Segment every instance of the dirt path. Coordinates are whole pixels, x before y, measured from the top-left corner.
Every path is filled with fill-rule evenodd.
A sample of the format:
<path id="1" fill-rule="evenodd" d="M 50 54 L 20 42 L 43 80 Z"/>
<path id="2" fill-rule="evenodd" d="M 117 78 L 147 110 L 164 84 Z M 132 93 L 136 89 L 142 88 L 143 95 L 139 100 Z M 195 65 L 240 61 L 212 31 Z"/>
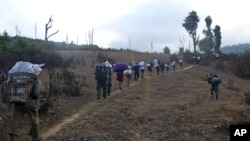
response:
<path id="1" fill-rule="evenodd" d="M 110 99 L 114 98 L 116 97 L 112 97 L 118 95 L 119 93 L 133 89 L 136 85 L 141 85 L 141 82 L 139 81 L 137 82 L 131 83 L 130 87 L 128 88 L 126 88 L 122 91 L 116 90 L 112 92 L 112 96 L 109 98 L 104 102 L 98 103 L 96 103 L 96 101 L 91 102 L 85 105 L 79 111 L 68 117 L 63 120 L 58 124 L 50 128 L 50 129 L 43 133 L 45 140 L 52 138 L 58 134 L 58 132 L 64 128 L 66 128 L 71 124 L 82 118 L 87 115 L 88 115 L 88 113 L 94 109 L 96 109 L 97 104 L 102 107 L 103 106 L 110 101 Z M 144 97 L 145 99 L 143 100 L 149 101 L 148 96 L 150 99 L 150 96 L 149 96 L 154 88 L 152 88 L 152 84 L 150 82 L 151 77 L 147 76 L 145 78 L 144 85 L 140 86 L 143 91 L 144 89 L 143 93 L 145 94 Z M 187 67 L 186 67 L 181 70 L 182 69 L 176 70 L 178 71 L 187 70 L 192 68 L 194 66 L 192 65 Z M 144 107 L 139 107 L 139 109 L 142 108 Z"/>

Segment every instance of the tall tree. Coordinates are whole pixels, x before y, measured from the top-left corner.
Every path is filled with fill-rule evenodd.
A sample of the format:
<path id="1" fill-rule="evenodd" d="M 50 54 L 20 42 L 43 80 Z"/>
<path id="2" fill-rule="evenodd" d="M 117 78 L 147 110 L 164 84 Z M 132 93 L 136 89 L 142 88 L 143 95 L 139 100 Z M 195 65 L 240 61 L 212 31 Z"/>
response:
<path id="1" fill-rule="evenodd" d="M 214 46 L 213 35 L 211 27 L 212 22 L 212 18 L 209 16 L 208 15 L 205 19 L 206 27 L 208 29 L 204 30 L 203 29 L 203 34 L 205 34 L 205 38 L 207 39 L 205 39 L 207 43 L 206 43 L 208 47 L 209 49 L 210 47 L 210 51 L 208 50 L 207 49 L 208 52 L 214 51 Z"/>
<path id="2" fill-rule="evenodd" d="M 183 38 L 180 38 L 179 41 L 179 54 L 183 54 L 184 52 L 185 39 L 183 35 Z"/>
<path id="3" fill-rule="evenodd" d="M 221 38 L 222 38 L 221 35 L 221 30 L 220 26 L 216 25 L 214 30 L 213 30 L 215 38 L 215 47 L 214 45 L 215 52 L 218 52 L 216 53 L 220 52 Z"/>
<path id="4" fill-rule="evenodd" d="M 204 37 L 206 38 L 201 39 L 198 44 L 200 51 L 204 52 L 208 54 L 212 53 L 211 52 L 211 49 L 209 45 L 209 41 L 208 38 Z"/>
<path id="5" fill-rule="evenodd" d="M 86 41 L 88 45 L 93 45 L 94 43 L 94 30 L 92 26 L 92 29 L 89 31 L 88 32 L 86 37 Z"/>
<path id="6" fill-rule="evenodd" d="M 207 28 L 203 30 L 203 35 L 204 33 L 205 37 L 199 41 L 198 46 L 199 44 L 199 49 L 204 52 L 209 54 L 214 50 L 214 46 L 213 35 L 211 27 L 212 22 L 212 18 L 209 16 L 208 15 L 205 19 L 206 27 Z"/>
<path id="7" fill-rule="evenodd" d="M 196 47 L 198 43 L 199 37 L 197 35 L 197 30 L 198 26 L 199 18 L 196 13 L 196 11 L 192 11 L 188 13 L 190 14 L 184 19 L 184 23 L 181 25 L 185 28 L 189 35 L 192 39 L 193 40 L 194 52 L 196 55 Z"/>

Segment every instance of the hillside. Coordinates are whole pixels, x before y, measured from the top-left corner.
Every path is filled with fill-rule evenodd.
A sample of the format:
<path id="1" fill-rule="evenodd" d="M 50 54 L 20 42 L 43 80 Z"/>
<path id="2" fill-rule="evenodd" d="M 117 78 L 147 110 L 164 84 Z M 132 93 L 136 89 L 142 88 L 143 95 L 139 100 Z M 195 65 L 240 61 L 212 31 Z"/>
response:
<path id="1" fill-rule="evenodd" d="M 243 44 L 238 44 L 229 46 L 225 46 L 222 48 L 221 49 L 222 53 L 227 54 L 233 53 L 237 53 L 240 54 L 245 52 L 249 50 L 250 48 L 250 43 L 245 43 Z"/>
<path id="2" fill-rule="evenodd" d="M 48 141 L 136 141 L 204 141 L 208 140 L 215 141 L 229 141 L 229 124 L 250 120 L 250 107 L 245 104 L 245 98 L 244 93 L 249 92 L 249 81 L 239 79 L 233 76 L 217 72 L 211 67 L 206 67 L 184 63 L 184 70 L 177 66 L 177 71 L 173 72 L 171 68 L 169 72 L 157 76 L 154 69 L 153 76 L 147 75 L 147 70 L 144 77 L 135 82 L 132 77 L 131 87 L 126 87 L 124 82 L 123 90 L 119 90 L 115 75 L 113 73 L 113 84 L 111 96 L 100 102 L 95 102 L 95 85 L 91 61 L 95 59 L 92 51 L 84 52 L 70 51 L 72 52 L 61 52 L 66 57 L 73 55 L 77 57 L 83 56 L 86 62 L 84 66 L 79 66 L 71 69 L 80 75 L 87 75 L 87 86 L 82 89 L 82 94 L 78 97 L 62 97 L 54 99 L 54 106 L 50 107 L 48 116 L 41 115 L 41 132 Z M 220 93 L 219 100 L 210 99 L 210 87 L 205 80 L 206 76 L 211 72 L 216 73 L 222 78 L 222 83 L 220 87 Z M 163 59 L 168 59 L 168 56 L 137 53 L 133 55 L 133 61 L 137 62 L 143 60 L 146 62 L 151 61 L 156 57 Z M 121 52 L 105 52 L 107 56 L 113 58 L 114 60 L 127 62 L 131 61 L 130 53 Z M 23 122 L 20 140 L 30 140 L 27 135 L 30 125 L 26 116 Z M 9 120 L 4 120 L 8 108 L 0 102 L 1 107 L 0 112 L 1 122 L 1 126 Z M 229 89 L 228 82 L 229 77 L 234 81 L 234 85 L 233 89 Z M 48 77 L 45 70 L 44 70 L 42 78 L 45 84 Z M 0 136 L 5 140 L 7 131 L 5 129 Z"/>

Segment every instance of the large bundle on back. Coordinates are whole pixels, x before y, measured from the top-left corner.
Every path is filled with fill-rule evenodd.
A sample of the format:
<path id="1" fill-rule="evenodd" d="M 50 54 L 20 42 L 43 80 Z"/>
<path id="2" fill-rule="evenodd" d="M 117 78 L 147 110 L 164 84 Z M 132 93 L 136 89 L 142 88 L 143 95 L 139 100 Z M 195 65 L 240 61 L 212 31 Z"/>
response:
<path id="1" fill-rule="evenodd" d="M 11 79 L 12 85 L 10 102 L 15 103 L 27 103 L 28 99 L 34 83 L 36 76 L 38 76 L 42 70 L 41 67 L 45 65 L 43 64 L 39 65 L 37 64 L 33 64 L 29 62 L 18 61 L 11 69 L 10 69 L 8 73 Z"/>
<path id="2" fill-rule="evenodd" d="M 115 72 L 122 71 L 126 70 L 128 68 L 128 64 L 124 63 L 118 63 L 114 65 L 114 70 Z"/>
<path id="3" fill-rule="evenodd" d="M 125 74 L 123 75 L 131 75 L 132 73 L 132 66 L 128 65 L 128 68 L 126 70 L 125 69 L 123 73 Z"/>
<path id="4" fill-rule="evenodd" d="M 143 61 L 141 61 L 139 62 L 140 68 L 138 69 L 142 70 L 146 69 L 144 68 L 145 62 Z"/>
<path id="5" fill-rule="evenodd" d="M 108 74 L 111 75 L 112 75 L 113 69 L 111 64 L 107 61 L 104 63 L 108 71 Z"/>
<path id="6" fill-rule="evenodd" d="M 156 68 L 159 64 L 158 63 L 158 59 L 154 59 L 153 63 L 154 61 L 154 65 Z"/>
<path id="7" fill-rule="evenodd" d="M 141 68 L 140 64 L 136 63 L 138 64 L 134 64 L 133 66 L 134 70 L 139 70 L 140 66 Z"/>

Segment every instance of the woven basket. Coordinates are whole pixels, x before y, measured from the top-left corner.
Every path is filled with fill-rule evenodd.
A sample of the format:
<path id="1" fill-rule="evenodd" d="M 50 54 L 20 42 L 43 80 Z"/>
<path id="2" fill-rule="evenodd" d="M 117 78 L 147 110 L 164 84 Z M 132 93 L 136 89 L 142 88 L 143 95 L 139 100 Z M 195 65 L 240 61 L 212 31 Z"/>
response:
<path id="1" fill-rule="evenodd" d="M 32 90 L 33 84 L 35 80 L 35 75 L 30 73 L 22 72 L 16 72 L 18 73 L 14 73 L 10 74 L 10 75 L 12 79 L 12 85 L 10 101 L 12 103 L 19 103 L 26 104 L 28 101 L 30 94 Z"/>

